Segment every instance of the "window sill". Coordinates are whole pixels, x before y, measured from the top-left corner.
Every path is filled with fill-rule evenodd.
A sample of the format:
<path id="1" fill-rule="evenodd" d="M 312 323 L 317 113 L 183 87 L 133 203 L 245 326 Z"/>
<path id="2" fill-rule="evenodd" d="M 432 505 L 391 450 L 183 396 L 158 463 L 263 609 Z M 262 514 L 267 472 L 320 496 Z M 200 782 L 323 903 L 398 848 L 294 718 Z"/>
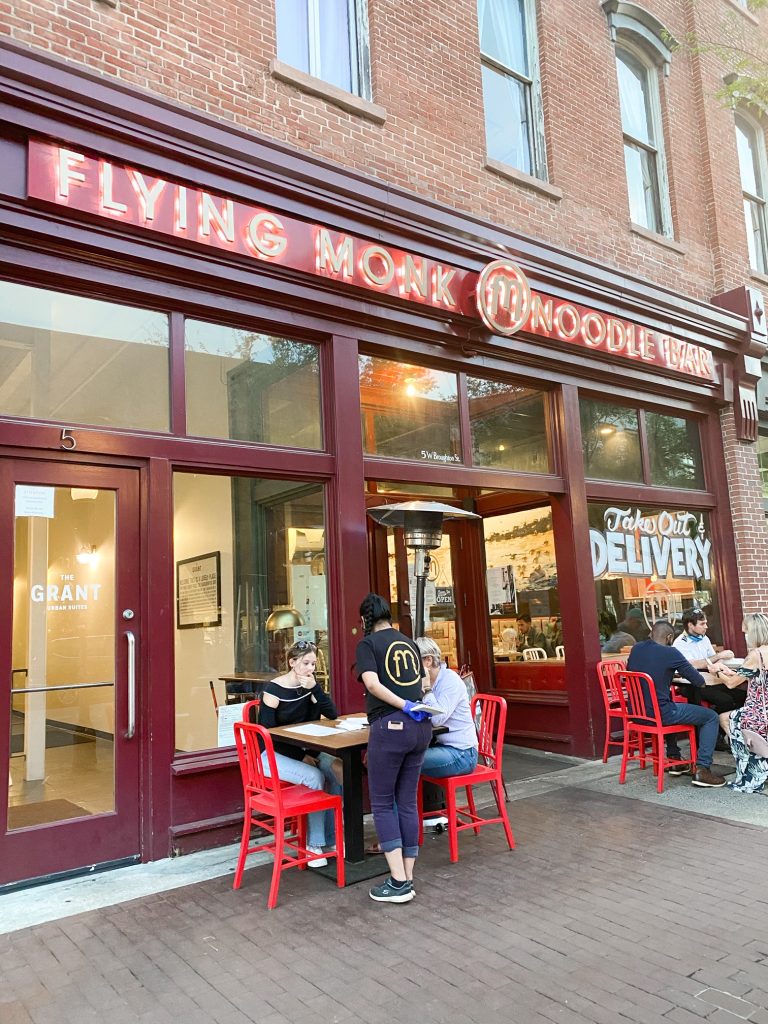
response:
<path id="1" fill-rule="evenodd" d="M 270 63 L 269 70 L 273 78 L 296 87 L 303 92 L 320 97 L 350 113 L 357 115 L 380 125 L 385 123 L 388 114 L 384 107 L 350 93 L 340 88 L 297 69 L 274 58 Z"/>
<path id="2" fill-rule="evenodd" d="M 755 25 L 759 25 L 759 20 L 753 13 L 746 8 L 742 6 L 735 0 L 726 0 L 726 4 L 737 11 L 748 20 Z"/>
<path id="3" fill-rule="evenodd" d="M 768 274 L 755 270 L 750 270 L 749 278 L 759 284 L 764 291 L 768 286 Z"/>
<path id="4" fill-rule="evenodd" d="M 630 232 L 682 255 L 686 254 L 686 248 L 674 239 L 650 230 L 640 225 L 630 222 Z"/>
<path id="5" fill-rule="evenodd" d="M 520 186 L 539 193 L 554 201 L 560 201 L 563 197 L 562 189 L 538 178 L 530 175 L 500 161 L 489 158 L 485 160 L 485 168 L 495 174 Z"/>

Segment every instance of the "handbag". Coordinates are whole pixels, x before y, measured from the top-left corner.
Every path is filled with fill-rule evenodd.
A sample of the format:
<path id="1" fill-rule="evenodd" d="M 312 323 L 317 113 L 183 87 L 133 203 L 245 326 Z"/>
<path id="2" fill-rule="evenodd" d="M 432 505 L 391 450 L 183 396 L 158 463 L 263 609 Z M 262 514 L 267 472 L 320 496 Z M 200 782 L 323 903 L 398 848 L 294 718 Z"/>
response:
<path id="1" fill-rule="evenodd" d="M 768 739 L 755 731 L 748 729 L 741 730 L 745 744 L 751 753 L 760 758 L 768 759 Z M 763 664 L 761 653 L 758 651 L 761 669 L 759 678 L 761 687 L 761 692 L 764 716 L 764 722 L 768 725 L 768 709 L 766 706 L 766 688 L 768 685 L 768 670 Z"/>
<path id="2" fill-rule="evenodd" d="M 460 677 L 464 683 L 467 691 L 467 699 L 471 702 L 472 698 L 477 692 L 477 688 L 473 671 L 466 665 L 465 665 L 460 668 L 459 673 Z"/>

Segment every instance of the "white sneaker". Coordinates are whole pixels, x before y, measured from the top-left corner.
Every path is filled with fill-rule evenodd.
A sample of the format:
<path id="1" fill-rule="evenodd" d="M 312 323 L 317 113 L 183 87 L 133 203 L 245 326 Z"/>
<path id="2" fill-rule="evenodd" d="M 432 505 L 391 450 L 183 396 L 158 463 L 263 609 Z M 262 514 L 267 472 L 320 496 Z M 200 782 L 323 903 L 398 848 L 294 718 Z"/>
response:
<path id="1" fill-rule="evenodd" d="M 307 846 L 307 851 L 314 854 L 317 854 L 318 856 L 308 861 L 307 866 L 311 868 L 318 868 L 325 867 L 328 863 L 327 859 L 323 854 L 323 850 L 319 847 Z"/>
<path id="2" fill-rule="evenodd" d="M 447 817 L 442 816 L 440 817 L 435 817 L 425 818 L 423 824 L 425 829 L 442 829 L 447 827 L 449 822 Z"/>

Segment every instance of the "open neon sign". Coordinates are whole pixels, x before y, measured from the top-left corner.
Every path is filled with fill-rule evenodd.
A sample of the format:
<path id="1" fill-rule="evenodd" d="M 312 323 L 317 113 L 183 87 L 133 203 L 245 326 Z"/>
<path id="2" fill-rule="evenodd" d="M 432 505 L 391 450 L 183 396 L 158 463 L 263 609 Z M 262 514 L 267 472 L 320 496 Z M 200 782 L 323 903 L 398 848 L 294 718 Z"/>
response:
<path id="1" fill-rule="evenodd" d="M 455 314 L 481 319 L 494 334 L 509 336 L 519 331 L 717 383 L 712 354 L 702 347 L 575 304 L 533 292 L 521 268 L 503 259 L 490 263 L 478 274 L 344 233 L 166 179 L 50 142 L 29 140 L 28 196 L 202 245 L 286 267 Z"/>

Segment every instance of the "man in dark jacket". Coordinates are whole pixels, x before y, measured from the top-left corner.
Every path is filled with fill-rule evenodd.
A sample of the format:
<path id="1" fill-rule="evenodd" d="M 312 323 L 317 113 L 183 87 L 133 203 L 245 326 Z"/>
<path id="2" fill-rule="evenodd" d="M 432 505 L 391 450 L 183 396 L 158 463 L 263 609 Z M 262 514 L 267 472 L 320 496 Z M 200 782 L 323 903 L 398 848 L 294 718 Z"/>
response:
<path id="1" fill-rule="evenodd" d="M 672 702 L 670 686 L 676 673 L 698 687 L 706 686 L 706 680 L 672 644 L 675 636 L 674 628 L 667 620 L 658 620 L 652 627 L 650 639 L 634 644 L 627 661 L 627 670 L 647 674 L 653 680 L 663 725 L 695 725 L 698 735 L 696 768 L 691 784 L 703 787 L 720 787 L 725 785 L 725 778 L 711 771 L 712 760 L 719 729 L 719 721 L 716 711 L 698 705 Z M 675 736 L 667 738 L 667 753 L 670 758 L 680 758 Z M 684 764 L 667 769 L 673 775 L 688 774 L 689 768 Z M 647 710 L 651 714 L 650 695 L 647 695 Z"/>

